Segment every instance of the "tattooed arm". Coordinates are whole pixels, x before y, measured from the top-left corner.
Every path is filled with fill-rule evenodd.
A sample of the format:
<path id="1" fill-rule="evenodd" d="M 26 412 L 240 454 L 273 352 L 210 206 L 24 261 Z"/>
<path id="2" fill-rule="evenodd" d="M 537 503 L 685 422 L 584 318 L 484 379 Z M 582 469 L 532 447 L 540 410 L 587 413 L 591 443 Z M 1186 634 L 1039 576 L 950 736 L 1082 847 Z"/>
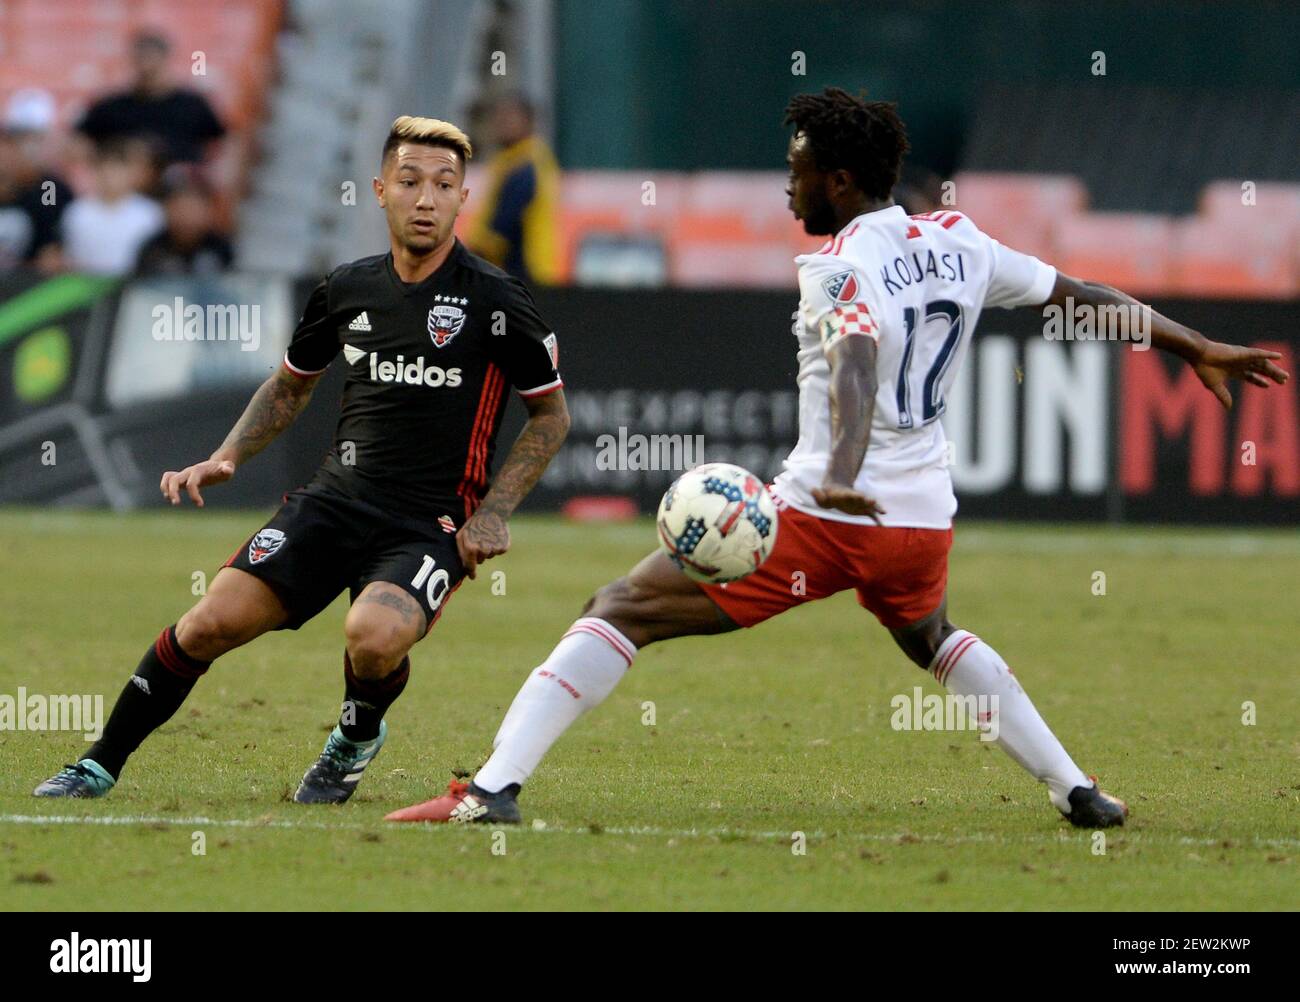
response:
<path id="1" fill-rule="evenodd" d="M 539 480 L 544 470 L 567 436 L 570 420 L 562 389 L 544 396 L 524 399 L 529 418 L 484 500 L 472 517 L 464 524 L 457 535 L 458 548 L 469 578 L 475 577 L 477 564 L 507 551 L 510 541 L 507 519 Z"/>
<path id="2" fill-rule="evenodd" d="M 169 471 L 164 474 L 160 486 L 163 495 L 174 505 L 180 504 L 180 491 L 184 488 L 197 507 L 205 505 L 198 489 L 231 479 L 237 466 L 262 450 L 292 423 L 307 404 L 320 376 L 298 376 L 283 366 L 259 387 L 243 413 L 222 444 L 209 459 L 177 472 Z"/>

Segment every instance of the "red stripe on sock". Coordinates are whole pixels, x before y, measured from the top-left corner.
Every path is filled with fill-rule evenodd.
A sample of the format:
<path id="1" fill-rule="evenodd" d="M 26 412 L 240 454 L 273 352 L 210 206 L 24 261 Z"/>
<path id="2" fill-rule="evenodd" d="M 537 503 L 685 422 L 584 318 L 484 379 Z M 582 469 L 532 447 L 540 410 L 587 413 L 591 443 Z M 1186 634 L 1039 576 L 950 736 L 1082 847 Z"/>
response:
<path id="1" fill-rule="evenodd" d="M 940 656 L 938 663 L 935 667 L 935 677 L 938 678 L 947 666 L 955 650 L 967 639 L 974 635 L 968 633 L 967 636 L 956 641 L 954 645 L 945 653 Z"/>
<path id="2" fill-rule="evenodd" d="M 170 636 L 171 628 L 167 627 L 161 632 L 155 643 L 155 651 L 164 667 L 173 673 L 187 680 L 194 680 L 201 676 L 204 672 L 195 669 L 185 663 L 180 656 L 178 646 Z"/>
<path id="3" fill-rule="evenodd" d="M 958 640 L 955 645 L 946 652 L 936 656 L 936 661 L 931 672 L 937 681 L 941 679 L 942 674 L 954 650 L 961 644 L 962 640 Z"/>
<path id="4" fill-rule="evenodd" d="M 590 622 L 584 625 L 589 625 L 629 660 L 629 665 L 635 656 L 635 649 L 630 647 L 629 643 L 623 641 L 613 628 L 602 622 Z"/>
<path id="5" fill-rule="evenodd" d="M 596 629 L 591 624 L 574 624 L 562 639 L 566 638 L 580 632 L 585 632 L 602 640 L 618 653 L 626 662 L 628 667 L 631 667 L 632 659 L 614 640 L 611 636 Z"/>
<path id="6" fill-rule="evenodd" d="M 170 628 L 163 628 L 155 642 L 155 650 L 159 658 L 169 670 L 179 673 L 180 665 L 176 660 L 175 655 L 171 648 L 170 637 Z"/>
<path id="7" fill-rule="evenodd" d="M 957 662 L 972 645 L 979 641 L 978 637 L 972 635 L 965 638 L 955 646 L 950 655 L 946 660 L 945 664 L 941 666 L 942 674 L 939 682 L 946 685 L 947 680 Z"/>

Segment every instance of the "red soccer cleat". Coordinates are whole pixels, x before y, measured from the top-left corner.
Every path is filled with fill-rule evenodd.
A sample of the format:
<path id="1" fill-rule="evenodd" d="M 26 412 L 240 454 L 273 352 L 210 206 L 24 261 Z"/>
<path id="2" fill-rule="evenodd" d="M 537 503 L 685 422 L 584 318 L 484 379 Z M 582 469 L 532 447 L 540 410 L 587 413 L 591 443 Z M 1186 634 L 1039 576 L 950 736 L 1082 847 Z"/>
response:
<path id="1" fill-rule="evenodd" d="M 385 816 L 386 821 L 412 822 L 518 824 L 521 818 L 516 798 L 518 787 L 511 785 L 496 793 L 489 793 L 468 782 L 452 780 L 442 796 L 392 812 Z"/>

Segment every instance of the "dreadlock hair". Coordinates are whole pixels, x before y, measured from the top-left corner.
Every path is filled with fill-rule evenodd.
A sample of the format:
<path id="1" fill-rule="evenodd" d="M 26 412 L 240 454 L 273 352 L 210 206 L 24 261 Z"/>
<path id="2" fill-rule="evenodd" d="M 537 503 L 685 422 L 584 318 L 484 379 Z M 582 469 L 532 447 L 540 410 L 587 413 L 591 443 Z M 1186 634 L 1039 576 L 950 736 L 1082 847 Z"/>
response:
<path id="1" fill-rule="evenodd" d="M 854 96 L 840 88 L 827 86 L 821 94 L 801 94 L 792 98 L 785 109 L 784 124 L 793 126 L 807 137 L 817 168 L 821 171 L 846 170 L 863 193 L 875 199 L 887 199 L 899 178 L 903 157 L 909 149 L 905 126 L 898 115 L 896 103 L 866 100 L 864 92 Z"/>

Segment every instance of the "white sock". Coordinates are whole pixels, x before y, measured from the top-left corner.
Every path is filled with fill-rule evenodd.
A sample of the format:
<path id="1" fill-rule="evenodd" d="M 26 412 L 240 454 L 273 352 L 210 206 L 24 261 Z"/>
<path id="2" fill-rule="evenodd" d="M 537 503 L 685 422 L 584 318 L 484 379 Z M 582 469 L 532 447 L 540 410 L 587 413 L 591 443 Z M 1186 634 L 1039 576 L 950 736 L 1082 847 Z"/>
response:
<path id="1" fill-rule="evenodd" d="M 940 647 L 930 667 L 931 674 L 954 693 L 963 696 L 996 696 L 997 743 L 1006 753 L 1039 781 L 1047 783 L 1052 804 L 1064 812 L 1069 812 L 1068 793 L 1077 786 L 1092 787 L 1092 782 L 1077 766 L 1045 723 L 1005 662 L 995 650 L 967 630 L 956 630 Z"/>
<path id="2" fill-rule="evenodd" d="M 585 712 L 604 700 L 630 666 L 638 648 L 603 618 L 586 617 L 576 620 L 543 664 L 530 674 L 513 701 L 494 740 L 494 753 L 474 778 L 475 785 L 488 792 L 497 792 L 511 783 L 523 784 L 555 741 Z"/>

